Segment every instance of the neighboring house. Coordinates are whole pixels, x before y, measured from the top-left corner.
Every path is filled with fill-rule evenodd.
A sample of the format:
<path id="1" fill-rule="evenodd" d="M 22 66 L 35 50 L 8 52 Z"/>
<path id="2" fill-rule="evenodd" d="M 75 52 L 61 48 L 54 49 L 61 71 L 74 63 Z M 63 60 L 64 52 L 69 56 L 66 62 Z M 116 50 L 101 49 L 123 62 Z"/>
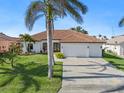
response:
<path id="1" fill-rule="evenodd" d="M 0 33 L 0 53 L 3 52 L 9 51 L 9 49 L 10 45 L 14 43 L 18 43 L 19 39 L 17 38 L 8 36 L 2 33 Z"/>
<path id="2" fill-rule="evenodd" d="M 70 30 L 56 30 L 54 31 L 53 32 L 53 38 L 54 52 L 60 52 L 64 53 L 65 57 L 102 57 L 102 46 L 104 42 L 105 41 L 102 41 L 94 37 L 90 36 L 87 35 L 82 33 Z M 47 35 L 46 31 L 44 32 L 43 32 L 36 34 L 32 36 L 33 39 L 37 41 L 34 43 L 30 43 L 30 48 L 32 52 L 38 53 L 43 52 L 47 52 Z M 23 48 L 23 52 L 25 52 L 25 45 L 23 41 L 22 43 L 24 47 Z"/>
<path id="3" fill-rule="evenodd" d="M 111 51 L 116 54 L 120 56 L 124 56 L 124 35 L 120 35 L 122 36 L 117 36 L 107 41 L 106 45 L 105 46 L 105 50 Z"/>

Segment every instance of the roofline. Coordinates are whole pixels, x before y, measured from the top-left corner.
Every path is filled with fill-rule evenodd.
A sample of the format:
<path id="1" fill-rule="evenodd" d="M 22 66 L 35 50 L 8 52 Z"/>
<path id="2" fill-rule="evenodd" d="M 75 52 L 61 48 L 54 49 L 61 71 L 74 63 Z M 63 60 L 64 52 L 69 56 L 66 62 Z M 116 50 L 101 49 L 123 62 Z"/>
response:
<path id="1" fill-rule="evenodd" d="M 111 44 L 113 43 L 105 43 L 108 45 L 120 45 L 122 43 L 113 44 L 115 43 Z"/>
<path id="2" fill-rule="evenodd" d="M 58 42 L 64 43 L 107 43 L 105 41 L 95 38 L 98 39 L 90 42 L 90 40 L 84 41 L 85 42 L 79 41 L 75 42 L 77 41 L 72 42 L 74 41 L 67 42 L 65 41 L 62 41 L 62 39 L 52 39 L 55 40 L 61 40 Z M 60 29 L 60 31 L 72 31 L 76 33 L 80 33 L 81 32 L 77 32 L 73 30 L 67 29 Z M 47 38 L 42 39 L 44 38 L 42 38 L 38 39 L 37 37 L 36 41 L 41 42 L 39 41 L 47 40 Z M 46 31 L 42 31 L 44 32 L 40 32 L 31 36 L 34 38 L 33 36 L 44 33 L 48 32 Z M 94 36 L 90 36 L 87 34 L 83 34 L 89 37 L 93 37 Z M 56 31 L 59 31 L 59 29 L 56 29 L 52 32 Z M 67 34 L 67 36 L 68 36 L 68 35 Z M 89 42 L 87 42 L 87 41 L 88 41 Z"/>
<path id="3" fill-rule="evenodd" d="M 60 40 L 62 39 L 51 39 L 54 40 L 59 40 L 60 42 L 61 43 L 107 43 L 105 42 L 61 42 Z M 40 40 L 35 40 L 38 42 L 45 40 L 46 40 L 48 39 L 44 39 Z"/>
<path id="4" fill-rule="evenodd" d="M 104 42 L 59 42 L 62 43 L 106 43 Z"/>

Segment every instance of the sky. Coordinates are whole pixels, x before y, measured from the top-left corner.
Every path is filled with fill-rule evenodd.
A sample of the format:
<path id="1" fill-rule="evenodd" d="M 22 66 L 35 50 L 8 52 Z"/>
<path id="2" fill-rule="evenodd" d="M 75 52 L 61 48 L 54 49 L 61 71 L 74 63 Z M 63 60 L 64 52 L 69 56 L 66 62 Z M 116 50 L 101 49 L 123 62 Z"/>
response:
<path id="1" fill-rule="evenodd" d="M 82 24 L 78 24 L 69 16 L 68 16 L 63 19 L 57 19 L 55 22 L 55 29 L 68 29 L 72 27 L 81 26 L 86 30 L 88 31 L 90 35 L 99 35 L 99 34 L 108 36 L 109 37 L 117 35 L 124 35 L 124 27 L 120 28 L 119 26 L 118 28 L 118 23 L 123 16 L 124 18 L 124 0 L 79 0 L 82 2 L 88 7 L 88 11 L 86 15 L 83 15 L 84 23 Z M 29 34 L 33 34 L 44 31 L 45 29 L 45 22 L 44 18 L 39 19 L 35 24 L 33 29 L 32 31 L 28 31 L 28 30 L 25 26 L 24 20 L 26 12 L 26 10 L 31 1 L 34 1 L 32 0 L 0 0 L 0 32 L 2 32 L 8 35 L 13 36 L 17 36 L 20 34 L 28 33 Z"/>

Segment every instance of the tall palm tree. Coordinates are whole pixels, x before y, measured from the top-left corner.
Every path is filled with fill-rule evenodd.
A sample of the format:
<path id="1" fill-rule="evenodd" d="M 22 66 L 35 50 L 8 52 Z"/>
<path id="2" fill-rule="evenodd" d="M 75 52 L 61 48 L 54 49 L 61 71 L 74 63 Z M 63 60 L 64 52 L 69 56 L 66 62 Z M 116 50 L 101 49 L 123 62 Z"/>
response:
<path id="1" fill-rule="evenodd" d="M 67 15 L 68 14 L 79 23 L 82 23 L 83 21 L 82 15 L 80 14 L 85 14 L 87 11 L 87 7 L 82 3 L 78 0 L 41 0 L 32 2 L 31 3 L 28 8 L 26 13 L 25 24 L 26 22 L 26 27 L 30 30 L 32 30 L 34 24 L 36 20 L 43 16 L 45 16 L 46 20 L 46 24 L 47 36 L 47 41 L 48 45 L 47 43 L 48 57 L 48 78 L 52 79 L 52 61 L 53 57 L 52 48 L 52 25 L 54 18 L 59 17 L 63 17 Z"/>
<path id="2" fill-rule="evenodd" d="M 122 18 L 119 23 L 120 28 L 121 27 L 124 26 L 124 18 Z"/>

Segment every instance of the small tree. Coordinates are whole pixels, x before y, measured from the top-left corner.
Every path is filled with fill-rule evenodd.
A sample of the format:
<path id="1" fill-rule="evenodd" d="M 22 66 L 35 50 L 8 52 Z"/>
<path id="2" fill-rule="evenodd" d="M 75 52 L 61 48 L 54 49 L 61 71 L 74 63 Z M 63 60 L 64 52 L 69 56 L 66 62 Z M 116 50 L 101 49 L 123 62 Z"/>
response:
<path id="1" fill-rule="evenodd" d="M 84 30 L 81 26 L 78 26 L 70 29 L 72 30 L 86 34 L 88 34 L 88 31 Z"/>
<path id="2" fill-rule="evenodd" d="M 5 53 L 0 54 L 0 62 L 3 66 L 5 62 L 5 64 L 11 64 L 12 69 L 14 66 L 15 59 L 17 55 L 15 54 L 17 53 L 11 52 L 7 52 Z"/>
<path id="3" fill-rule="evenodd" d="M 11 52 L 13 52 L 17 54 L 21 54 L 22 52 L 22 46 L 19 44 L 14 43 L 10 45 L 9 50 Z"/>
<path id="4" fill-rule="evenodd" d="M 31 42 L 35 42 L 35 40 L 28 34 L 20 34 L 19 37 L 20 35 L 20 39 L 24 42 L 25 46 L 26 53 L 27 52 L 29 52 L 30 51 L 29 47 L 28 47 L 26 42 L 29 42 L 30 45 Z"/>
<path id="5" fill-rule="evenodd" d="M 103 36 L 100 34 L 97 36 L 100 38 Z"/>
<path id="6" fill-rule="evenodd" d="M 6 53 L 6 56 L 11 65 L 12 69 L 14 67 L 14 63 L 16 60 L 17 54 L 14 52 L 10 52 Z"/>
<path id="7" fill-rule="evenodd" d="M 4 56 L 3 58 L 4 54 L 2 53 L 0 53 L 0 64 L 3 65 L 5 64 L 3 63 L 6 63 Z"/>

